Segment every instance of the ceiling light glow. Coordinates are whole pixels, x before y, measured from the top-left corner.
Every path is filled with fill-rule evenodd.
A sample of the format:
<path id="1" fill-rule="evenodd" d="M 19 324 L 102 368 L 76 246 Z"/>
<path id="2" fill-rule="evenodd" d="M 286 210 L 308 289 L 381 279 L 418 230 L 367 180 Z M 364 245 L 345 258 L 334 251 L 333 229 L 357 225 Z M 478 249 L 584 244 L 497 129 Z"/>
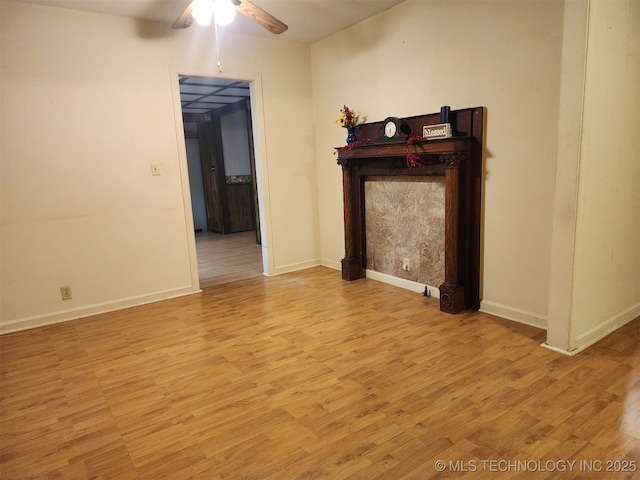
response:
<path id="1" fill-rule="evenodd" d="M 213 0 L 194 0 L 191 15 L 197 23 L 201 25 L 206 26 L 210 25 L 211 23 L 212 16 L 214 12 L 214 4 Z"/>
<path id="2" fill-rule="evenodd" d="M 213 0 L 213 8 L 214 16 L 216 23 L 220 26 L 225 26 L 229 24 L 234 20 L 236 13 L 236 8 L 230 0 Z"/>

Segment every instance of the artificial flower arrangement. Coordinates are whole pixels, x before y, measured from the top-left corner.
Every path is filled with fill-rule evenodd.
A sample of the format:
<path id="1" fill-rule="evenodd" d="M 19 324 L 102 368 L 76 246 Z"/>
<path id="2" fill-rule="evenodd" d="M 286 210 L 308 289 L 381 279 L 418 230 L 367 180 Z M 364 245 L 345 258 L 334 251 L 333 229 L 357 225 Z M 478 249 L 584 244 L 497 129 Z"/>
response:
<path id="1" fill-rule="evenodd" d="M 358 140 L 354 131 L 356 126 L 366 122 L 366 116 L 361 118 L 359 112 L 349 109 L 345 104 L 341 110 L 341 114 L 336 121 L 336 124 L 349 130 L 347 138 L 347 145 L 338 149 L 338 152 L 347 153 L 351 152 L 354 147 L 373 142 L 368 139 Z M 409 150 L 410 145 L 426 140 L 425 137 L 413 133 L 407 134 L 406 159 L 406 164 L 408 169 L 417 168 L 423 168 L 426 166 L 420 162 L 419 156 Z"/>
<path id="2" fill-rule="evenodd" d="M 358 125 L 362 123 L 366 122 L 366 116 L 361 118 L 359 112 L 349 109 L 345 104 L 341 110 L 340 109 L 341 114 L 335 122 L 340 126 L 346 128 L 353 128 Z"/>
<path id="3" fill-rule="evenodd" d="M 340 109 L 341 114 L 336 121 L 337 124 L 342 127 L 347 128 L 348 132 L 346 141 L 348 145 L 353 144 L 358 141 L 358 139 L 355 133 L 355 127 L 360 124 L 366 122 L 366 117 L 360 117 L 360 113 L 356 111 L 349 109 L 345 104 L 341 110 Z"/>
<path id="4" fill-rule="evenodd" d="M 349 130 L 347 138 L 347 146 L 340 148 L 339 152 L 350 152 L 353 147 L 364 143 L 371 142 L 371 140 L 366 140 L 358 141 L 354 131 L 356 126 L 366 122 L 366 116 L 360 117 L 360 113 L 350 109 L 346 105 L 340 110 L 341 114 L 336 121 L 336 124 Z M 407 137 L 407 141 L 406 160 L 407 168 L 424 168 L 425 166 L 420 162 L 420 158 L 414 153 L 410 152 L 409 146 L 426 139 L 422 136 L 411 133 Z"/>

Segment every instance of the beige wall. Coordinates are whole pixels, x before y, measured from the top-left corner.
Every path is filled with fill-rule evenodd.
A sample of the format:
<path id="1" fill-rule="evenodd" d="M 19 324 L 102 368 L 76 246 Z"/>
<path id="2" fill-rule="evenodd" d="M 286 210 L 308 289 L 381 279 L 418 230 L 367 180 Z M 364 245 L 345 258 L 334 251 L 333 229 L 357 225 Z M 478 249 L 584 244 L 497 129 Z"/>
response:
<path id="1" fill-rule="evenodd" d="M 549 323 L 546 342 L 549 347 L 568 353 L 575 354 L 640 315 L 640 216 L 637 211 L 640 200 L 640 138 L 637 134 L 640 114 L 640 6 L 636 0 L 594 1 L 588 2 L 567 2 L 565 6 L 565 39 L 573 36 L 574 40 L 563 56 L 563 86 L 561 98 L 561 122 L 552 249 L 552 269 L 549 286 L 550 292 Z M 583 71 L 581 82 L 565 82 L 565 72 Z"/>
<path id="2" fill-rule="evenodd" d="M 559 115 L 558 148 L 553 210 L 549 291 L 549 300 L 546 345 L 568 353 L 569 348 L 574 266 L 575 233 L 577 209 L 578 176 L 580 160 L 584 95 L 584 74 L 586 62 L 586 45 L 588 18 L 588 3 L 584 1 L 569 1 L 564 4 Z"/>
<path id="3" fill-rule="evenodd" d="M 480 106 L 487 107 L 483 224 L 482 309 L 544 327 L 547 319 L 552 213 L 557 151 L 563 16 L 562 2 L 418 1 L 402 3 L 389 11 L 312 45 L 312 59 L 320 207 L 321 252 L 323 263 L 336 267 L 344 254 L 341 185 L 341 173 L 333 154 L 333 147 L 344 145 L 345 131 L 334 124 L 343 103 L 366 114 L 370 121 L 379 121 L 390 115 L 403 117 L 439 111 L 440 105 L 449 104 L 453 109 Z"/>
<path id="4" fill-rule="evenodd" d="M 608 333 L 640 315 L 640 4 L 637 0 L 593 1 L 590 7 L 582 149 L 579 180 L 572 318 L 569 350 L 584 348 Z"/>
<path id="5" fill-rule="evenodd" d="M 183 31 L 131 19 L 2 1 L 1 155 L 2 303 L 0 326 L 1 332 L 197 291 L 197 271 L 194 266 L 193 229 L 189 218 L 184 146 L 179 129 L 179 103 L 177 99 L 177 73 L 217 75 L 214 38 L 209 30 L 196 28 Z M 261 188 L 269 273 L 277 273 L 318 263 L 317 202 L 312 121 L 299 121 L 312 112 L 309 45 L 229 36 L 221 41 L 221 56 L 225 77 L 253 80 Z M 59 286 L 71 285 L 74 299 L 62 303 Z M 150 162 L 160 163 L 163 175 L 151 177 Z"/>

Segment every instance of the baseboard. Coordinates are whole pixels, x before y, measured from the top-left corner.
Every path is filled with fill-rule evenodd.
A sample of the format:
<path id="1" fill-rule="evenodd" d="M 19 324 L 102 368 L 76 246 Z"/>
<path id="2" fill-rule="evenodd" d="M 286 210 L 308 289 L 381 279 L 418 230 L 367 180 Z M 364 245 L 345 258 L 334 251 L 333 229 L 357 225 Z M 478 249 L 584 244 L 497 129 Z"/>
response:
<path id="1" fill-rule="evenodd" d="M 436 298 L 440 297 L 439 289 L 436 287 L 396 277 L 386 274 L 366 269 L 366 278 L 372 279 L 384 283 L 408 290 L 418 293 L 424 293 L 425 287 L 429 289 L 430 296 Z"/>
<path id="2" fill-rule="evenodd" d="M 190 286 L 150 294 L 126 298 L 115 301 L 80 307 L 48 314 L 19 319 L 0 324 L 0 335 L 69 321 L 109 312 L 183 296 L 201 292 L 202 290 L 195 290 Z"/>
<path id="3" fill-rule="evenodd" d="M 340 261 L 337 261 L 325 259 L 321 259 L 320 264 L 323 266 L 334 269 L 335 270 L 341 271 L 342 269 L 342 265 Z"/>
<path id="4" fill-rule="evenodd" d="M 545 348 L 546 348 L 555 352 L 558 353 L 568 356 L 575 356 L 575 355 L 580 352 L 573 350 L 575 351 L 569 351 L 558 348 L 550 345 L 545 342 L 540 345 Z"/>
<path id="5" fill-rule="evenodd" d="M 430 296 L 438 299 L 440 296 L 439 288 L 416 282 L 392 276 L 387 274 L 365 269 L 366 278 L 378 281 L 418 293 L 423 294 L 426 286 L 429 290 Z M 343 268 L 341 262 L 323 259 L 320 265 L 340 271 Z"/>
<path id="6" fill-rule="evenodd" d="M 320 259 L 314 259 L 308 261 L 302 262 L 281 266 L 275 267 L 272 274 L 268 276 L 284 274 L 318 266 L 322 265 Z"/>
<path id="7" fill-rule="evenodd" d="M 619 313 L 581 334 L 576 336 L 576 351 L 581 351 L 594 344 L 616 330 L 633 320 L 640 317 L 640 302 Z"/>
<path id="8" fill-rule="evenodd" d="M 547 330 L 547 317 L 536 313 L 522 310 L 504 305 L 489 301 L 483 300 L 480 305 L 480 311 L 486 313 L 527 325 Z"/>

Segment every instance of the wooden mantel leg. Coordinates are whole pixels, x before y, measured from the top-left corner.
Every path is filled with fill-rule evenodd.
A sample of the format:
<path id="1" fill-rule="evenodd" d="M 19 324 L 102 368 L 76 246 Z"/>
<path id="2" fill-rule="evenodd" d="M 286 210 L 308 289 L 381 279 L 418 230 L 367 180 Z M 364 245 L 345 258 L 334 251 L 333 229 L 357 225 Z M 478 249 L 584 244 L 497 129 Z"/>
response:
<path id="1" fill-rule="evenodd" d="M 341 260 L 342 268 L 342 279 L 350 281 L 362 278 L 362 268 L 361 261 L 356 254 L 356 234 L 354 222 L 354 212 L 352 175 L 352 168 L 347 164 L 343 164 L 343 197 L 344 219 L 345 241 L 345 257 Z"/>
<path id="2" fill-rule="evenodd" d="M 460 163 L 464 160 L 464 156 L 460 154 L 448 154 L 442 156 L 445 164 L 445 276 L 444 283 L 440 285 L 440 308 L 443 312 L 455 314 L 465 309 L 464 286 L 459 284 L 458 273 L 458 225 L 459 203 L 459 183 Z"/>

